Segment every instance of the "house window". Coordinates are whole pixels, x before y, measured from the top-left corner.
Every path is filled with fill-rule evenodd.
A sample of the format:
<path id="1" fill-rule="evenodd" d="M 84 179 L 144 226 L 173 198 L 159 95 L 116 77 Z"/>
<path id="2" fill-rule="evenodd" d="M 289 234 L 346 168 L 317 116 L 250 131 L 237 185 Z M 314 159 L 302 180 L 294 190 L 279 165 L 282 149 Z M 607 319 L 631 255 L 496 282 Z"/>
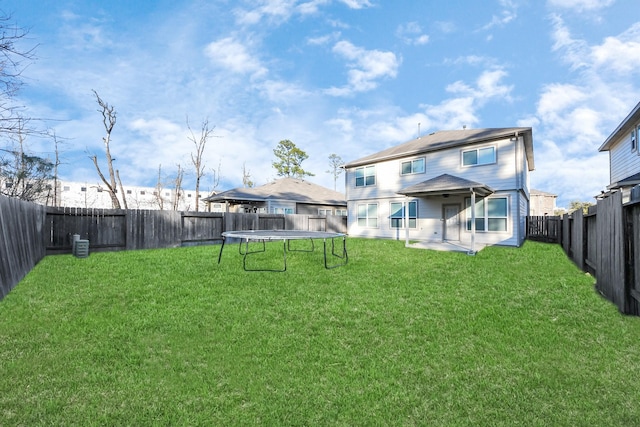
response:
<path id="1" fill-rule="evenodd" d="M 318 209 L 318 215 L 324 215 L 324 216 L 328 215 L 332 215 L 332 210 L 330 209 Z"/>
<path id="2" fill-rule="evenodd" d="M 637 129 L 633 129 L 632 128 L 630 137 L 631 143 L 631 151 L 636 151 L 637 149 L 636 130 Z"/>
<path id="3" fill-rule="evenodd" d="M 370 186 L 375 185 L 375 166 L 367 166 L 365 167 L 356 168 L 356 187 L 366 186 Z"/>
<path id="4" fill-rule="evenodd" d="M 64 186 L 63 189 L 63 191 L 70 191 L 70 186 Z"/>
<path id="5" fill-rule="evenodd" d="M 145 195 L 146 193 L 143 189 L 141 192 L 140 190 L 140 195 Z"/>
<path id="6" fill-rule="evenodd" d="M 425 161 L 424 157 L 419 159 L 415 159 L 410 161 L 402 162 L 401 165 L 401 174 L 403 175 L 423 173 L 425 172 Z"/>
<path id="7" fill-rule="evenodd" d="M 345 209 L 336 209 L 335 214 L 337 216 L 347 216 L 347 210 Z"/>
<path id="8" fill-rule="evenodd" d="M 475 213 L 476 227 L 476 231 L 481 231 L 496 232 L 507 231 L 508 217 L 508 199 L 505 197 L 497 197 L 493 198 L 484 198 L 476 199 Z M 471 231 L 471 215 L 470 206 L 471 202 L 470 198 L 465 198 L 467 225 L 467 230 Z"/>
<path id="9" fill-rule="evenodd" d="M 390 207 L 390 224 L 391 228 L 405 228 L 404 223 L 404 211 L 402 202 L 391 202 Z M 408 218 L 409 228 L 417 228 L 417 201 L 412 201 L 408 203 L 409 207 Z"/>
<path id="10" fill-rule="evenodd" d="M 132 190 L 127 190 L 127 194 L 132 194 Z"/>
<path id="11" fill-rule="evenodd" d="M 86 187 L 81 187 L 81 192 L 86 192 L 87 188 L 86 190 Z"/>
<path id="12" fill-rule="evenodd" d="M 101 192 L 104 190 L 100 187 L 97 187 L 97 192 Z"/>
<path id="13" fill-rule="evenodd" d="M 464 151 L 462 153 L 462 166 L 470 166 L 492 164 L 496 162 L 496 156 L 495 147 L 491 146 L 492 147 L 488 147 Z"/>
<path id="14" fill-rule="evenodd" d="M 378 228 L 378 206 L 375 202 L 370 204 L 359 204 L 358 207 L 357 222 L 359 227 Z"/>

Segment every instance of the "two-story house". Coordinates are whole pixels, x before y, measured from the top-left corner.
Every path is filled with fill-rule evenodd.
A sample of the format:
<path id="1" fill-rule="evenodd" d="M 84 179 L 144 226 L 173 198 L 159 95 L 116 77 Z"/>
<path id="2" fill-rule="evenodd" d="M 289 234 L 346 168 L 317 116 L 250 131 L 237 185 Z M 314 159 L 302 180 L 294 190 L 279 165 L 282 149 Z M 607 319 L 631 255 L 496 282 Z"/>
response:
<path id="1" fill-rule="evenodd" d="M 629 201 L 631 189 L 635 186 L 640 184 L 640 150 L 638 146 L 640 135 L 640 102 L 635 107 L 629 114 L 617 127 L 605 141 L 599 149 L 600 152 L 608 151 L 609 155 L 610 171 L 610 184 L 606 187 L 610 191 L 622 191 L 623 195 L 623 202 Z"/>
<path id="2" fill-rule="evenodd" d="M 349 236 L 404 239 L 438 242 L 448 241 L 467 246 L 473 251 L 474 247 L 498 244 L 520 246 L 525 238 L 525 223 L 529 210 L 529 174 L 534 168 L 532 129 L 528 127 L 472 129 L 435 132 L 362 158 L 350 162 L 345 165 L 346 192 L 348 215 L 348 232 Z"/>

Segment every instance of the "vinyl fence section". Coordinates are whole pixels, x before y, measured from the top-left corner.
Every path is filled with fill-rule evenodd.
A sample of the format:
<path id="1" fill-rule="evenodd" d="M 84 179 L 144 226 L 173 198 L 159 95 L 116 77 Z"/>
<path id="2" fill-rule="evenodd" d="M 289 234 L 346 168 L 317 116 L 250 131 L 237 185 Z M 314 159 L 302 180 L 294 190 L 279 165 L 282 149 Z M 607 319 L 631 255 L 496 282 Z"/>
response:
<path id="1" fill-rule="evenodd" d="M 618 192 L 597 202 L 596 206 L 591 206 L 585 215 L 581 210 L 558 217 L 529 217 L 527 221 L 528 239 L 557 243 L 561 244 L 565 252 L 580 268 L 596 277 L 596 288 L 599 293 L 617 306 L 620 312 L 627 314 L 640 315 L 640 198 L 624 204 L 622 202 L 622 194 Z"/>
<path id="2" fill-rule="evenodd" d="M 23 277 L 45 256 L 45 241 L 43 233 L 46 211 L 45 207 L 11 198 L 0 196 L 0 299 L 4 298 Z"/>

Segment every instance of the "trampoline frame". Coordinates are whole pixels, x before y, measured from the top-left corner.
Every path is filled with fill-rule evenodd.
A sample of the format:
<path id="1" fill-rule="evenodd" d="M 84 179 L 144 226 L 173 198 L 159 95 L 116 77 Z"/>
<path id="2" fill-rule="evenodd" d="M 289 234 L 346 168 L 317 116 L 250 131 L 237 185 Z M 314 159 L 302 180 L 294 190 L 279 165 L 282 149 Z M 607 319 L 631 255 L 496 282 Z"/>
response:
<path id="1" fill-rule="evenodd" d="M 240 239 L 239 249 L 239 254 L 243 256 L 243 269 L 246 271 L 260 271 L 283 272 L 287 270 L 287 259 L 286 255 L 287 251 L 292 252 L 312 252 L 315 250 L 314 239 L 323 239 L 323 251 L 324 265 L 326 269 L 331 269 L 346 265 L 348 261 L 348 256 L 346 246 L 346 234 L 334 232 L 316 231 L 288 230 L 239 230 L 237 231 L 228 231 L 222 233 L 222 243 L 218 257 L 218 264 L 220 264 L 223 250 L 227 239 Z M 265 252 L 266 250 L 266 242 L 272 242 L 274 241 L 282 241 L 283 245 L 283 265 L 282 269 L 247 268 L 247 256 L 251 254 Z M 310 240 L 311 244 L 311 249 L 291 249 L 290 240 Z M 334 264 L 329 264 L 327 252 L 327 240 L 331 240 L 331 257 L 342 260 Z M 256 250 L 249 250 L 249 242 L 262 242 L 262 249 Z M 340 252 L 339 245 L 335 244 L 335 239 L 342 239 L 342 247 L 341 252 L 336 253 L 336 245 Z M 244 244 L 244 252 L 242 249 Z"/>

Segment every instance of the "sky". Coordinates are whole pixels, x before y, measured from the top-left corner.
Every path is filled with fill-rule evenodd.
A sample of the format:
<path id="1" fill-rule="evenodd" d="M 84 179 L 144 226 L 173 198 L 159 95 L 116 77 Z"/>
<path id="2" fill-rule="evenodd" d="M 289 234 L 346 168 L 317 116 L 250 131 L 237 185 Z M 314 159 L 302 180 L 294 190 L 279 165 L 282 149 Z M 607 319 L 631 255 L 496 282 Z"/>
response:
<path id="1" fill-rule="evenodd" d="M 567 207 L 571 201 L 589 201 L 609 184 L 609 154 L 597 150 L 640 100 L 640 7 L 637 0 L 189 0 L 0 0 L 0 7 L 16 25 L 30 30 L 19 46 L 34 49 L 35 58 L 22 72 L 24 85 L 16 97 L 26 117 L 37 118 L 39 125 L 56 133 L 62 163 L 58 172 L 62 179 L 92 183 L 100 181 L 90 156 L 96 154 L 104 162 L 104 124 L 93 91 L 118 111 L 110 148 L 124 185 L 156 186 L 160 166 L 163 180 L 170 181 L 180 165 L 186 172 L 182 186 L 193 190 L 196 176 L 190 158 L 196 147 L 188 138 L 187 120 L 197 134 L 205 119 L 215 131 L 204 152 L 205 172 L 201 189 L 221 191 L 242 186 L 243 169 L 257 186 L 279 177 L 272 165 L 275 149 L 281 140 L 290 140 L 308 155 L 301 167 L 314 175 L 305 179 L 334 189 L 329 156 L 336 153 L 345 163 L 438 130 L 529 126 L 533 128 L 535 170 L 530 173 L 531 187 L 558 195 L 558 207 Z M 53 156 L 53 139 L 29 137 L 27 148 L 40 156 Z M 335 184 L 338 191 L 344 191 L 344 173 Z"/>

